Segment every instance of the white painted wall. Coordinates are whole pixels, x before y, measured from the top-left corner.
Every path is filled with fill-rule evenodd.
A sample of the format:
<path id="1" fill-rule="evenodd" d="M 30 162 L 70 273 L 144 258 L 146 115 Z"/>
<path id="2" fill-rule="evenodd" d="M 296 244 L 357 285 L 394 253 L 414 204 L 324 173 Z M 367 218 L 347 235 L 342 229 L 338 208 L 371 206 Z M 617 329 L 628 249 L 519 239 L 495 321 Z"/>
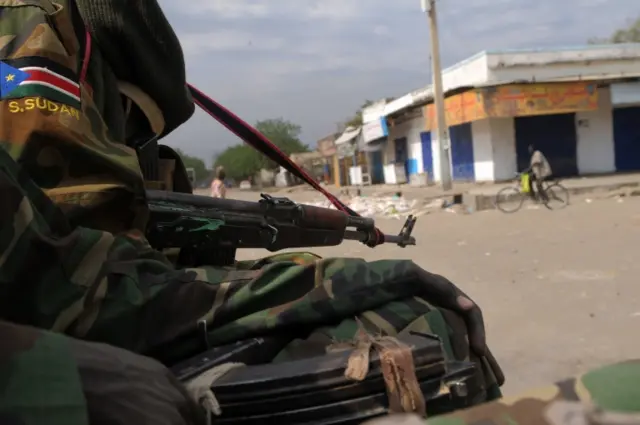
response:
<path id="1" fill-rule="evenodd" d="M 636 82 L 624 82 L 622 83 L 615 83 L 610 85 L 610 94 L 612 107 L 623 107 L 640 105 L 640 83 Z"/>
<path id="2" fill-rule="evenodd" d="M 392 131 L 393 131 L 390 127 L 389 131 L 390 131 L 383 153 L 383 164 L 386 165 L 390 163 L 390 161 L 394 160 L 395 158 L 395 143 L 394 139 L 392 139 L 393 134 Z"/>
<path id="3" fill-rule="evenodd" d="M 438 136 L 438 132 L 434 131 L 432 134 L 432 140 L 431 138 L 432 146 L 433 170 L 434 181 L 438 182 L 441 181 L 440 162 L 440 149 Z M 449 149 L 449 156 L 450 170 L 453 166 L 452 163 L 451 152 Z"/>
<path id="4" fill-rule="evenodd" d="M 474 167 L 476 181 L 499 181 L 512 179 L 516 172 L 516 155 L 514 118 L 494 118 L 476 121 L 471 123 L 472 128 L 475 168 Z"/>
<path id="5" fill-rule="evenodd" d="M 433 171 L 433 180 L 437 182 L 441 181 L 440 158 L 440 150 L 439 145 L 438 132 L 434 131 L 431 138 L 432 146 Z"/>
<path id="6" fill-rule="evenodd" d="M 615 162 L 613 128 L 613 120 L 610 88 L 599 88 L 599 101 L 598 110 L 594 111 L 580 112 L 576 112 L 577 150 L 577 164 L 579 174 L 604 173 L 615 171 Z"/>
<path id="7" fill-rule="evenodd" d="M 424 117 L 422 113 L 419 117 L 406 121 L 389 128 L 389 135 L 385 158 L 385 162 L 395 157 L 395 140 L 399 138 L 407 137 L 408 152 L 409 159 L 417 159 L 418 174 L 424 172 L 422 150 L 420 133 L 424 131 L 426 125 Z"/>
<path id="8" fill-rule="evenodd" d="M 380 118 L 384 116 L 386 103 L 386 99 L 382 99 L 375 102 L 367 107 L 362 109 L 362 118 L 363 124 L 379 120 Z"/>
<path id="9" fill-rule="evenodd" d="M 484 120 L 475 121 L 471 123 L 473 143 L 474 165 L 475 181 L 494 181 L 494 176 L 493 139 L 491 129 L 491 124 L 489 119 L 482 119 Z"/>
<path id="10" fill-rule="evenodd" d="M 494 181 L 503 181 L 513 179 L 518 171 L 517 166 L 516 144 L 515 135 L 515 119 L 511 117 L 507 118 L 494 118 L 489 120 L 492 137 L 492 148 L 494 164 Z"/>

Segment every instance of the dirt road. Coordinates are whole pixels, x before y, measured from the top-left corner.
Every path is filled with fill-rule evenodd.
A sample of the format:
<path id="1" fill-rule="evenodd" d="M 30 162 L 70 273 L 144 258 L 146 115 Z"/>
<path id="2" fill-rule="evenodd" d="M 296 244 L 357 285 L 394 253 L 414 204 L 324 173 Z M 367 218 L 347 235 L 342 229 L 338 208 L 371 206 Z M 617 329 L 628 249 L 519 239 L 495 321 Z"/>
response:
<path id="1" fill-rule="evenodd" d="M 445 275 L 469 293 L 483 308 L 491 348 L 504 367 L 507 378 L 505 392 L 510 393 L 572 375 L 598 365 L 640 355 L 640 256 L 637 249 L 640 239 L 640 198 L 627 198 L 622 201 L 605 199 L 587 203 L 582 198 L 565 210 L 551 212 L 543 209 L 521 211 L 510 216 L 491 210 L 469 215 L 441 212 L 420 217 L 414 233 L 420 245 L 404 249 L 390 246 L 369 249 L 355 242 L 348 242 L 337 248 L 314 250 L 324 256 L 355 256 L 371 260 L 385 258 L 409 258 L 428 270 Z M 397 220 L 379 220 L 380 228 L 396 234 L 402 222 Z M 264 255 L 267 251 L 251 250 L 240 253 L 241 258 L 254 258 Z"/>

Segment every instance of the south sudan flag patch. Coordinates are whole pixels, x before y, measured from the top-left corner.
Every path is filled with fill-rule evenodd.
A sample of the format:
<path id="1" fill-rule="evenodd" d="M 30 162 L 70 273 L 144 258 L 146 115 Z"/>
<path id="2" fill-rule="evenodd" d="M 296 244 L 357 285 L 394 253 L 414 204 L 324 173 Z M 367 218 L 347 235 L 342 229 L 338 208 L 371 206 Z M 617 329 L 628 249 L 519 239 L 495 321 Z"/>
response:
<path id="1" fill-rule="evenodd" d="M 40 97 L 78 109 L 81 107 L 80 87 L 77 77 L 72 71 L 56 62 L 40 57 L 27 57 L 16 59 L 10 59 L 0 62 L 0 99 L 16 99 L 28 97 Z"/>

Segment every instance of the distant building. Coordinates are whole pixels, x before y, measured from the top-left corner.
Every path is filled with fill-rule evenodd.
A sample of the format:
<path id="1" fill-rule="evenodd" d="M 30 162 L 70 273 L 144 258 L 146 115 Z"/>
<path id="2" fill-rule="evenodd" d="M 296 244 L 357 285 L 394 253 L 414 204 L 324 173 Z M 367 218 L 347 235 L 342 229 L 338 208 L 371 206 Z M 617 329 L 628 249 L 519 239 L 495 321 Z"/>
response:
<path id="1" fill-rule="evenodd" d="M 317 141 L 317 149 L 323 158 L 324 159 L 323 166 L 323 179 L 326 184 L 333 183 L 340 187 L 341 172 L 340 174 L 340 162 L 337 153 L 337 148 L 335 142 L 339 137 L 340 133 L 333 133 Z"/>
<path id="2" fill-rule="evenodd" d="M 451 166 L 454 180 L 481 181 L 497 181 L 509 179 L 528 165 L 527 145 L 532 144 L 545 153 L 557 177 L 616 172 L 640 171 L 640 44 L 623 44 L 548 50 L 541 49 L 482 52 L 443 71 L 446 117 L 451 145 Z M 433 181 L 440 181 L 440 161 L 435 118 L 431 86 L 397 98 L 391 102 L 369 108 L 363 114 L 362 143 L 361 150 L 377 157 L 377 163 L 402 163 L 410 179 L 423 174 Z"/>

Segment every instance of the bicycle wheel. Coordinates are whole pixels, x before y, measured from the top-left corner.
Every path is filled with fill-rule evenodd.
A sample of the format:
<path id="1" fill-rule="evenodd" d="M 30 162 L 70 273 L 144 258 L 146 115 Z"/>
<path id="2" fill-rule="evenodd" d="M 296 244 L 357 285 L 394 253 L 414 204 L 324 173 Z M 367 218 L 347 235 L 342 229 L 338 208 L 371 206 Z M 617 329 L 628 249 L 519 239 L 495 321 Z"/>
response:
<path id="1" fill-rule="evenodd" d="M 522 206 L 525 200 L 525 196 L 518 188 L 514 187 L 507 187 L 502 189 L 498 192 L 496 196 L 495 201 L 496 208 L 505 213 L 513 213 L 519 210 Z"/>
<path id="2" fill-rule="evenodd" d="M 556 210 L 561 209 L 567 206 L 569 202 L 569 192 L 565 187 L 558 183 L 554 183 L 545 189 L 545 198 L 544 203 L 545 207 L 551 210 Z"/>

